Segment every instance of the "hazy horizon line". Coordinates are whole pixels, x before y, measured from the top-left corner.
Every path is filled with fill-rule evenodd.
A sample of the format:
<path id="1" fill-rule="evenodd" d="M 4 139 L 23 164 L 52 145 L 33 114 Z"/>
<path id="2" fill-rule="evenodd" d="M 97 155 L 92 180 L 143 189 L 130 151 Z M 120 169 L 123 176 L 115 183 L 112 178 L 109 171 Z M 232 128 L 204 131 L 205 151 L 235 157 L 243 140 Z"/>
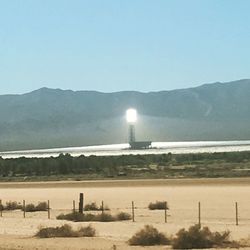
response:
<path id="1" fill-rule="evenodd" d="M 223 84 L 232 83 L 242 81 L 249 81 L 250 79 L 250 78 L 243 78 L 241 79 L 235 80 L 222 82 L 220 81 L 205 83 L 201 83 L 197 85 L 184 88 L 173 88 L 169 89 L 153 90 L 147 91 L 135 90 L 129 89 L 131 90 L 122 90 L 112 91 L 106 92 L 101 90 L 87 89 L 66 89 L 58 87 L 56 88 L 44 86 L 36 89 L 30 90 L 25 91 L 21 93 L 8 93 L 0 94 L 0 96 L 17 95 L 21 95 L 30 94 L 30 93 L 45 89 L 52 90 L 66 91 L 79 92 L 93 92 L 107 94 L 117 93 L 124 92 L 129 92 L 148 93 L 153 93 L 169 91 L 182 90 L 196 88 L 200 87 L 204 85 Z"/>

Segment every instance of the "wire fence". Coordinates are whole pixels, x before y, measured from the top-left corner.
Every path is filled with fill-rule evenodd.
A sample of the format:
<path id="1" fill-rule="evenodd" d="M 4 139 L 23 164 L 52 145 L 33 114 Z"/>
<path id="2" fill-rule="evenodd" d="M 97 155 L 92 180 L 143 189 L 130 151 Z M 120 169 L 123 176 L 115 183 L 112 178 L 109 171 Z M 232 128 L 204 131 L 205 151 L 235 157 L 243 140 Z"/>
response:
<path id="1" fill-rule="evenodd" d="M 231 206 L 221 208 L 221 207 L 211 205 L 209 206 L 203 206 L 201 202 L 193 203 L 193 207 L 172 207 L 168 210 L 167 201 L 165 208 L 150 210 L 148 206 L 145 202 L 135 201 L 127 202 L 128 206 L 110 207 L 107 211 L 105 208 L 106 204 L 104 200 L 101 202 L 99 211 L 94 211 L 90 210 L 86 211 L 84 209 L 84 202 L 80 200 L 79 201 L 72 200 L 72 203 L 66 204 L 64 208 L 53 207 L 53 201 L 47 200 L 42 203 L 46 203 L 46 207 L 41 211 L 31 211 L 27 209 L 27 205 L 32 203 L 29 201 L 23 200 L 15 203 L 20 206 L 16 209 L 6 209 L 3 200 L 0 200 L 0 219 L 2 218 L 49 219 L 55 219 L 58 215 L 63 213 L 65 214 L 74 212 L 87 213 L 92 213 L 96 214 L 101 213 L 107 213 L 114 214 L 118 212 L 125 212 L 131 215 L 131 222 L 158 223 L 169 223 L 173 224 L 178 223 L 178 224 L 183 223 L 204 225 L 213 224 L 242 225 L 250 225 L 250 212 L 248 207 L 244 204 L 240 204 L 237 202 L 232 203 Z M 6 203 L 10 201 L 5 201 Z"/>

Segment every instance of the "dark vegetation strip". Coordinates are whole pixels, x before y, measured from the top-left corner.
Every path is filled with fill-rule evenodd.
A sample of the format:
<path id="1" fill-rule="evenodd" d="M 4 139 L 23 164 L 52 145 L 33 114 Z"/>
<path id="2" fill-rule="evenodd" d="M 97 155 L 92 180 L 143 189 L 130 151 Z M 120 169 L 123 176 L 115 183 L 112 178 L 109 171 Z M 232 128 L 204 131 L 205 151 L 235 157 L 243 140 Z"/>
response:
<path id="1" fill-rule="evenodd" d="M 34 177 L 40 177 L 41 181 L 45 177 L 51 180 L 61 177 L 62 180 L 68 177 L 83 179 L 118 178 L 124 179 L 127 178 L 171 178 L 184 177 L 188 178 L 199 177 L 246 177 L 250 176 L 250 152 L 227 152 L 223 153 L 210 153 L 188 154 L 179 154 L 175 155 L 170 153 L 157 155 L 153 154 L 149 155 L 132 155 L 110 156 L 92 156 L 86 157 L 82 155 L 78 157 L 73 157 L 68 154 L 62 154 L 57 157 L 41 158 L 27 158 L 23 157 L 14 159 L 2 159 L 0 156 L 0 180 L 4 181 L 17 180 L 28 180 Z"/>

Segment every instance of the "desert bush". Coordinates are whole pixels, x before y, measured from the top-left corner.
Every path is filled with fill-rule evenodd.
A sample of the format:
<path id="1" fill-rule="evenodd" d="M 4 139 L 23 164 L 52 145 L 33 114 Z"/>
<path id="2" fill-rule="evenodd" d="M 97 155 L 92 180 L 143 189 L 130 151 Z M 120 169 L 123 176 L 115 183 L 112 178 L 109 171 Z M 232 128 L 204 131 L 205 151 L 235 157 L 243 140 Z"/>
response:
<path id="1" fill-rule="evenodd" d="M 34 204 L 30 203 L 30 204 L 25 205 L 25 211 L 28 212 L 35 212 L 36 210 L 36 208 Z"/>
<path id="2" fill-rule="evenodd" d="M 81 221 L 95 221 L 96 219 L 95 220 L 96 216 L 96 215 L 89 213 L 84 213 L 86 214 L 82 214 L 82 218 L 80 215 L 79 218 L 83 220 Z"/>
<path id="3" fill-rule="evenodd" d="M 58 215 L 56 218 L 59 220 L 66 220 L 78 222 L 79 221 L 85 221 L 85 218 L 86 214 L 79 213 L 77 212 L 72 212 L 74 213 L 62 214 Z"/>
<path id="4" fill-rule="evenodd" d="M 129 213 L 121 212 L 116 215 L 117 219 L 117 220 L 121 221 L 124 220 L 130 220 L 132 218 L 130 214 Z"/>
<path id="5" fill-rule="evenodd" d="M 68 220 L 76 222 L 83 221 L 99 221 L 104 222 L 115 221 L 115 217 L 110 214 L 106 213 L 98 214 L 96 215 L 88 213 L 83 214 L 79 213 L 70 213 L 68 214 L 60 214 L 59 216 L 55 217 L 60 220 Z"/>
<path id="6" fill-rule="evenodd" d="M 60 237 L 76 237 L 76 233 L 75 232 L 70 225 L 65 224 L 65 225 L 58 227 L 48 227 L 40 228 L 36 235 L 38 237 L 43 238 Z"/>
<path id="7" fill-rule="evenodd" d="M 157 201 L 153 203 L 151 202 L 148 206 L 148 208 L 151 210 L 162 210 L 169 209 L 167 202 L 163 201 Z"/>
<path id="8" fill-rule="evenodd" d="M 173 238 L 172 245 L 174 249 L 194 249 L 192 248 L 200 249 L 204 248 L 221 247 L 229 246 L 233 244 L 234 246 L 236 242 L 231 241 L 229 240 L 230 234 L 229 230 L 221 233 L 217 232 L 211 232 L 209 228 L 207 227 L 200 228 L 199 225 L 193 225 L 195 226 L 191 226 L 188 230 L 182 229 L 177 233 L 175 238 Z"/>
<path id="9" fill-rule="evenodd" d="M 22 207 L 21 203 L 19 203 L 15 201 L 8 201 L 4 207 L 2 204 L 2 210 L 13 210 L 22 209 Z"/>
<path id="10" fill-rule="evenodd" d="M 44 211 L 47 211 L 48 207 L 48 206 L 47 202 L 39 202 L 38 205 L 35 205 L 31 203 L 26 205 L 25 207 L 25 211 L 28 212 Z"/>
<path id="11" fill-rule="evenodd" d="M 48 209 L 48 203 L 46 202 L 39 202 L 37 206 L 36 207 L 36 211 L 47 211 Z"/>
<path id="12" fill-rule="evenodd" d="M 84 211 L 99 211 L 100 210 L 100 206 L 99 208 L 95 202 L 91 202 L 93 203 L 86 204 L 84 207 Z"/>
<path id="13" fill-rule="evenodd" d="M 170 240 L 162 233 L 152 226 L 148 225 L 146 225 L 143 229 L 139 231 L 133 236 L 129 239 L 128 243 L 131 245 L 152 246 L 153 245 L 166 245 L 170 243 Z"/>
<path id="14" fill-rule="evenodd" d="M 96 230 L 90 225 L 88 226 L 79 228 L 78 233 L 79 231 L 79 234 L 83 237 L 94 237 L 96 234 Z"/>
<path id="15" fill-rule="evenodd" d="M 65 214 L 61 214 L 56 217 L 59 220 L 67 220 L 76 222 L 83 221 L 95 221 L 106 222 L 122 220 L 127 220 L 131 219 L 131 216 L 128 214 L 124 213 L 120 213 L 116 215 L 112 215 L 108 213 L 95 214 L 87 213 L 82 214 L 77 212 L 72 212 L 74 213 Z"/>
<path id="16" fill-rule="evenodd" d="M 92 226 L 82 227 L 77 230 L 73 230 L 71 226 L 66 224 L 65 225 L 58 227 L 48 227 L 40 228 L 38 232 L 36 234 L 37 237 L 42 238 L 62 237 L 92 237 L 96 235 L 96 231 L 95 230 Z"/>
<path id="17" fill-rule="evenodd" d="M 102 206 L 99 206 L 95 203 L 97 202 L 92 202 L 90 203 L 85 205 L 84 207 L 84 211 L 102 211 Z M 103 209 L 104 210 L 110 210 L 108 206 L 105 205 Z"/>
<path id="18" fill-rule="evenodd" d="M 107 213 L 102 213 L 94 216 L 94 221 L 107 222 L 115 221 L 117 220 L 116 216 L 112 216 L 111 214 Z"/>

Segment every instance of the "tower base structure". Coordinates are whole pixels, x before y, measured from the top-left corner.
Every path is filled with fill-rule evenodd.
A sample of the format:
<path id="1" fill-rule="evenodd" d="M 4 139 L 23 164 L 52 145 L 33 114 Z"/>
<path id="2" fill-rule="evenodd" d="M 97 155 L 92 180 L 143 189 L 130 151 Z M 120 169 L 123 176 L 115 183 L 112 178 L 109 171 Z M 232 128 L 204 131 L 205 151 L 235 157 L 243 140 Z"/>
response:
<path id="1" fill-rule="evenodd" d="M 149 141 L 131 141 L 130 143 L 129 141 L 130 147 L 130 149 L 148 149 L 152 147 L 151 143 L 153 142 Z"/>
<path id="2" fill-rule="evenodd" d="M 135 125 L 134 123 L 130 123 L 129 126 L 129 139 L 130 149 L 147 149 L 151 148 L 151 143 L 153 142 L 149 141 L 136 141 L 135 134 Z"/>

